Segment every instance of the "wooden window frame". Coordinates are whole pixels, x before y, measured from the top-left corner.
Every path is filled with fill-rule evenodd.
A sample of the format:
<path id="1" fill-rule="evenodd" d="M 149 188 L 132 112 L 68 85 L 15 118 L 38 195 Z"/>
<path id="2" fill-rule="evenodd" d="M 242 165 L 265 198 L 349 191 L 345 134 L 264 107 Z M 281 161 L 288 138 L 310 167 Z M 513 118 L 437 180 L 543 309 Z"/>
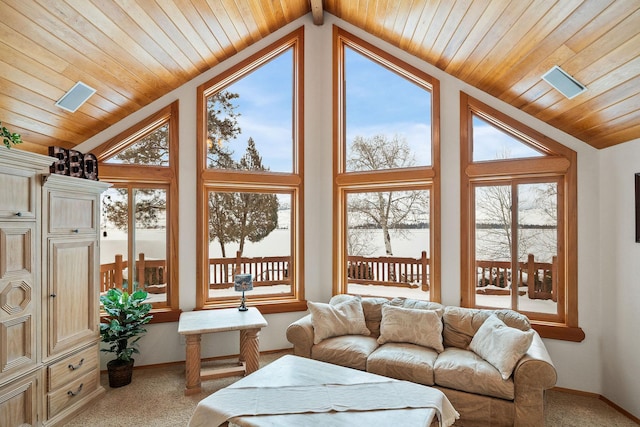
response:
<path id="1" fill-rule="evenodd" d="M 563 205 L 558 207 L 558 224 L 559 232 L 558 245 L 559 273 L 561 281 L 558 298 L 558 316 L 548 316 L 524 313 L 536 317 L 530 321 L 542 337 L 578 342 L 583 340 L 585 336 L 583 330 L 578 326 L 577 235 L 577 153 L 556 141 L 475 99 L 461 91 L 460 100 L 460 127 L 461 149 L 460 155 L 461 175 L 461 306 L 476 308 L 475 301 L 476 268 L 473 264 L 475 249 L 475 212 L 475 184 L 499 183 L 513 185 L 517 183 L 534 182 L 541 178 L 558 180 L 558 191 Z M 474 114 L 503 130 L 517 137 L 545 153 L 545 157 L 474 162 L 472 157 L 473 147 L 473 119 Z"/>
<path id="2" fill-rule="evenodd" d="M 199 86 L 197 90 L 197 162 L 198 178 L 196 259 L 197 264 L 196 277 L 196 309 L 207 309 L 237 307 L 240 297 L 232 297 L 215 302 L 208 302 L 208 242 L 207 207 L 207 192 L 217 189 L 229 191 L 234 189 L 252 192 L 290 192 L 292 196 L 291 221 L 292 293 L 281 297 L 275 296 L 265 297 L 253 296 L 249 298 L 248 305 L 258 307 L 263 314 L 300 311 L 306 310 L 307 306 L 304 297 L 304 241 L 303 237 L 304 223 L 303 161 L 304 133 L 304 27 L 300 27 L 226 71 Z M 293 111 L 294 117 L 292 122 L 293 162 L 291 173 L 276 172 L 232 171 L 209 169 L 206 164 L 207 156 L 206 148 L 207 144 L 206 99 L 212 94 L 223 89 L 240 78 L 263 65 L 276 56 L 291 48 L 293 49 Z"/>
<path id="3" fill-rule="evenodd" d="M 440 94 L 439 81 L 433 77 L 338 27 L 334 25 L 333 32 L 333 196 L 334 203 L 333 214 L 334 221 L 333 262 L 333 294 L 347 293 L 347 284 L 346 259 L 347 255 L 346 228 L 346 197 L 348 193 L 394 189 L 403 190 L 430 190 L 429 218 L 430 222 L 430 240 L 429 244 L 430 270 L 430 301 L 441 302 L 441 291 L 440 168 Z M 431 165 L 391 170 L 346 172 L 346 136 L 345 105 L 344 52 L 345 46 L 352 49 L 402 77 L 431 92 Z"/>
<path id="4" fill-rule="evenodd" d="M 167 262 L 169 271 L 166 304 L 152 309 L 153 318 L 152 323 L 170 322 L 177 321 L 181 312 L 179 305 L 179 252 L 178 248 L 179 224 L 178 174 L 179 168 L 179 102 L 175 101 L 104 143 L 92 151 L 98 159 L 100 180 L 129 188 L 148 188 L 161 187 L 167 190 Z M 149 134 L 159 127 L 168 123 L 169 127 L 169 166 L 117 164 L 105 163 L 105 160 L 122 151 L 141 138 Z"/>

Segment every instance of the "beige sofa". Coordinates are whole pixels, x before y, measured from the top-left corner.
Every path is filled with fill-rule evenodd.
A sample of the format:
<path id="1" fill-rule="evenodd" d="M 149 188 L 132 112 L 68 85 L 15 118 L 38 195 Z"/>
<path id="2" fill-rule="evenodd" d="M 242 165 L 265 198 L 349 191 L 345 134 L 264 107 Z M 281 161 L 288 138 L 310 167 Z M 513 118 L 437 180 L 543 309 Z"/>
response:
<path id="1" fill-rule="evenodd" d="M 286 332 L 287 339 L 294 345 L 294 354 L 399 379 L 432 386 L 444 392 L 461 416 L 455 426 L 544 426 L 544 391 L 556 384 L 556 372 L 545 346 L 538 334 L 532 329 L 526 316 L 510 310 L 488 310 L 468 309 L 409 299 L 363 298 L 337 294 L 328 304 L 308 303 L 311 313 L 290 325 Z M 480 347 L 482 339 L 492 341 L 500 332 L 515 333 L 530 339 L 521 352 L 525 355 L 519 358 L 517 350 L 502 355 L 494 342 L 490 343 L 487 359 L 515 356 L 513 372 L 502 372 L 469 348 L 471 344 L 477 351 L 486 352 L 486 348 Z M 487 329 L 492 322 L 501 323 L 503 328 L 498 331 Z M 491 320 L 474 341 L 474 336 L 491 316 Z M 441 334 L 441 346 L 434 340 L 434 331 Z M 361 308 L 366 328 L 362 327 L 358 306 Z M 339 318 L 345 314 L 351 317 L 347 322 Z M 433 312 L 438 316 L 433 323 Z M 496 366 L 503 367 L 498 360 Z"/>

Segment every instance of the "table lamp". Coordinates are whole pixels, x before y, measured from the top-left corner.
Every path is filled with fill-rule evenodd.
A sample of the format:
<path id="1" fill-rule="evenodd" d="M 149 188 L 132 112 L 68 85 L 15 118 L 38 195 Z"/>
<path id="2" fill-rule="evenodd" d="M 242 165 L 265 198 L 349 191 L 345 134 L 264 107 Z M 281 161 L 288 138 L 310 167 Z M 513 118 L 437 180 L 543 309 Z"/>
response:
<path id="1" fill-rule="evenodd" d="M 241 304 L 238 309 L 240 311 L 247 311 L 248 309 L 245 304 L 245 291 L 249 291 L 253 289 L 253 283 L 251 274 L 239 274 L 234 276 L 234 287 L 236 292 L 242 292 Z"/>

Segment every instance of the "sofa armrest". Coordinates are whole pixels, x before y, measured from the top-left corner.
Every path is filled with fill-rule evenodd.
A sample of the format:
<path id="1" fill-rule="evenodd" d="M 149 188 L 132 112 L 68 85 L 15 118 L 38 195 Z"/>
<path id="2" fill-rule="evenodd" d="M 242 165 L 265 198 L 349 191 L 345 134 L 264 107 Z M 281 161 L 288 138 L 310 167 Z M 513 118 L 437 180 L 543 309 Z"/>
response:
<path id="1" fill-rule="evenodd" d="M 309 314 L 287 326 L 286 334 L 287 340 L 294 345 L 294 354 L 302 357 L 311 358 L 311 347 L 313 346 L 314 338 L 314 330 L 311 321 L 311 315 Z"/>
<path id="2" fill-rule="evenodd" d="M 513 375 L 515 392 L 515 413 L 514 426 L 533 426 L 544 425 L 544 391 L 554 386 L 557 380 L 557 373 L 545 345 L 536 331 L 530 349 L 520 360 L 515 367 Z"/>
<path id="3" fill-rule="evenodd" d="M 557 373 L 545 345 L 538 333 L 534 331 L 535 333 L 532 343 L 526 354 L 518 362 L 514 370 L 514 381 L 517 386 L 532 387 L 543 390 L 551 388 L 556 384 L 557 378 Z"/>

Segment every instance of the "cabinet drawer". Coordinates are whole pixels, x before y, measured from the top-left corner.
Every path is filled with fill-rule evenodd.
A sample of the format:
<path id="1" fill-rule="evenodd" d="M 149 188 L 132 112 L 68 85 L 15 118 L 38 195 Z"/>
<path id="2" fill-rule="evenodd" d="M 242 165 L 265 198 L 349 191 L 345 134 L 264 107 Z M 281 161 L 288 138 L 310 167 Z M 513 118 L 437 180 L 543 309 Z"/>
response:
<path id="1" fill-rule="evenodd" d="M 67 383 L 76 380 L 87 373 L 98 368 L 98 350 L 97 346 L 93 346 L 78 353 L 72 355 L 64 359 L 49 366 L 47 371 L 48 385 L 48 391 L 52 391 L 57 389 Z"/>
<path id="2" fill-rule="evenodd" d="M 48 193 L 48 214 L 47 229 L 48 233 L 59 234 L 95 233 L 97 229 L 97 220 L 98 198 L 92 195 L 69 192 L 52 191 Z"/>
<path id="3" fill-rule="evenodd" d="M 99 383 L 99 374 L 98 370 L 93 370 L 74 381 L 52 392 L 48 393 L 47 398 L 48 419 L 50 419 L 66 408 L 82 400 L 96 390 Z"/>

